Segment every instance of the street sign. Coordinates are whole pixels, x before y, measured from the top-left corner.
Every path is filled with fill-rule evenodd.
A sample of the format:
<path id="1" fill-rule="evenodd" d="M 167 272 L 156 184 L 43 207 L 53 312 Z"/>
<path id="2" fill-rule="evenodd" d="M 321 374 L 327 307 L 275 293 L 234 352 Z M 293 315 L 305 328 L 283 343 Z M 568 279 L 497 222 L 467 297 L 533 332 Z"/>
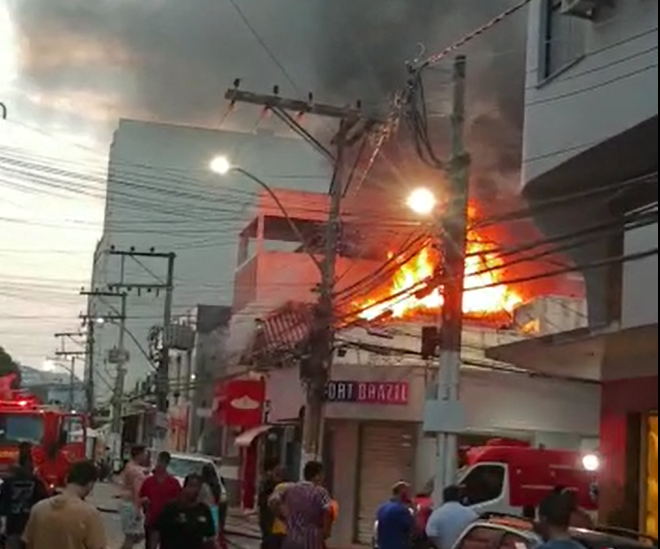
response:
<path id="1" fill-rule="evenodd" d="M 335 403 L 354 403 L 376 405 L 407 405 L 409 401 L 409 384 L 406 382 L 372 382 L 350 381 L 331 381 L 326 385 L 325 396 L 326 402 Z"/>

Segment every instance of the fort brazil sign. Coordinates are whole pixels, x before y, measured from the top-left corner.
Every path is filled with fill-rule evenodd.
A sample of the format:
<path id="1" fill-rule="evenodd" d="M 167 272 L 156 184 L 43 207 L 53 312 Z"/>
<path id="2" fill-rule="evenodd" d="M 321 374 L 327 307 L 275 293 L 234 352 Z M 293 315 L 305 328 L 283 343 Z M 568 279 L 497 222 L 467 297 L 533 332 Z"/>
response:
<path id="1" fill-rule="evenodd" d="M 326 402 L 333 403 L 353 403 L 378 405 L 407 405 L 409 401 L 409 384 L 406 382 L 372 382 L 350 381 L 330 381 L 326 386 L 325 394 Z"/>

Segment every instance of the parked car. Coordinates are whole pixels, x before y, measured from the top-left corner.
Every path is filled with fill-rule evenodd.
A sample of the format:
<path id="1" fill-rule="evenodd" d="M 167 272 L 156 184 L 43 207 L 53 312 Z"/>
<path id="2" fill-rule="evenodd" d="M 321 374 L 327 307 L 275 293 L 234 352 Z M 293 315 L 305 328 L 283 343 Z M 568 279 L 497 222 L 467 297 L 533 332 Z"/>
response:
<path id="1" fill-rule="evenodd" d="M 456 544 L 453 549 L 537 549 L 544 541 L 538 532 L 536 523 L 520 517 L 493 514 L 492 516 L 485 515 L 466 530 Z M 658 540 L 637 532 L 614 528 L 598 527 L 591 530 L 574 529 L 570 531 L 571 537 L 587 549 L 646 549 L 658 547 Z"/>
<path id="2" fill-rule="evenodd" d="M 170 473 L 182 484 L 186 477 L 191 474 L 201 474 L 203 468 L 207 465 L 213 466 L 217 476 L 221 491 L 221 499 L 219 503 L 219 511 L 221 526 L 224 527 L 228 508 L 228 494 L 225 482 L 220 471 L 219 461 L 215 458 L 198 454 L 172 453 L 169 469 Z"/>

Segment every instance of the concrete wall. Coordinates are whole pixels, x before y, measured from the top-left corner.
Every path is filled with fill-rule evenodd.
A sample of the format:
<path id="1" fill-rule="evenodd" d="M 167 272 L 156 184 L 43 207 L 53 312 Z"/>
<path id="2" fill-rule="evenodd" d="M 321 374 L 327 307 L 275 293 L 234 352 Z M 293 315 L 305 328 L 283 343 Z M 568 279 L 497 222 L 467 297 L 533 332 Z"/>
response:
<path id="1" fill-rule="evenodd" d="M 597 436 L 599 423 L 600 390 L 597 385 L 552 380 L 484 370 L 463 369 L 461 396 L 466 405 L 468 430 L 477 433 L 512 431 L 542 432 L 593 437 Z M 427 386 L 426 380 L 428 373 L 420 367 L 386 367 L 375 365 L 365 365 L 360 367 L 337 364 L 333 369 L 332 379 L 337 380 L 378 381 L 408 381 L 410 385 L 410 400 L 407 406 L 370 405 L 347 403 L 326 405 L 326 417 L 339 420 L 394 421 L 421 422 Z M 270 419 L 274 422 L 297 418 L 304 403 L 304 393 L 295 368 L 270 372 L 268 379 L 268 398 L 271 403 Z"/>
<path id="2" fill-rule="evenodd" d="M 253 207 L 260 189 L 243 176 L 221 177 L 210 172 L 209 163 L 217 155 L 227 155 L 235 162 L 276 187 L 280 186 L 317 191 L 326 190 L 330 172 L 322 157 L 302 141 L 265 134 L 245 134 L 122 120 L 116 133 L 110 156 L 103 250 L 113 245 L 120 249 L 134 248 L 144 252 L 155 246 L 158 252 L 176 252 L 174 306 L 175 315 L 184 314 L 199 304 L 222 305 L 232 303 L 238 233 L 254 215 Z M 140 345 L 145 347 L 149 328 L 163 322 L 163 293 L 133 293 L 128 301 L 128 328 Z M 165 262 L 145 259 L 143 265 L 127 262 L 127 280 L 152 284 L 165 275 Z M 126 387 L 131 387 L 150 370 L 147 362 L 134 340 L 130 337 L 126 342 L 131 354 Z M 118 258 L 107 258 L 99 264 L 94 279 L 102 284 L 118 280 L 119 266 Z M 97 347 L 101 356 L 117 341 L 117 331 L 111 326 L 105 326 L 100 334 Z"/>
<path id="3" fill-rule="evenodd" d="M 550 170 L 594 145 L 626 130 L 656 115 L 658 111 L 658 3 L 646 0 L 615 0 L 616 9 L 594 22 L 586 22 L 586 45 L 584 58 L 549 80 L 544 80 L 543 46 L 544 42 L 544 0 L 534 0 L 529 11 L 529 25 L 523 170 L 523 184 Z"/>
<path id="4" fill-rule="evenodd" d="M 623 267 L 623 286 L 622 327 L 632 327 L 658 323 L 658 256 L 655 255 L 642 260 L 626 263 Z M 625 255 L 641 253 L 657 249 L 658 245 L 658 228 L 657 224 L 632 230 L 626 233 L 624 243 Z M 657 372 L 657 356 L 656 358 L 656 374 Z"/>

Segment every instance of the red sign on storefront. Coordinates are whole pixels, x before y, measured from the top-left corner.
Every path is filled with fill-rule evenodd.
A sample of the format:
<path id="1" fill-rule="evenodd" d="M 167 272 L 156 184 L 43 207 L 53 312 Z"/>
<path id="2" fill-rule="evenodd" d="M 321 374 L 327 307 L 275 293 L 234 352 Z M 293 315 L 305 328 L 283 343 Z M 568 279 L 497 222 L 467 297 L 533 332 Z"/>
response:
<path id="1" fill-rule="evenodd" d="M 264 380 L 233 380 L 219 383 L 216 390 L 216 420 L 221 424 L 226 426 L 248 428 L 259 426 L 263 423 L 264 408 L 266 400 L 266 386 Z"/>

